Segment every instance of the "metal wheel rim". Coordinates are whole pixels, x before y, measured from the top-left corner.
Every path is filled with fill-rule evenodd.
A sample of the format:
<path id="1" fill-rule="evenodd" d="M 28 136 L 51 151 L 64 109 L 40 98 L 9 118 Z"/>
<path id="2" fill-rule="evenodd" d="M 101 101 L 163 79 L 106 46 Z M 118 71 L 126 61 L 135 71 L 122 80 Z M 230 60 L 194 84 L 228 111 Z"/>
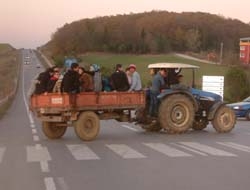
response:
<path id="1" fill-rule="evenodd" d="M 180 105 L 176 105 L 172 110 L 171 117 L 172 122 L 176 123 L 177 125 L 181 124 L 186 121 L 187 117 L 187 109 L 184 107 Z"/>

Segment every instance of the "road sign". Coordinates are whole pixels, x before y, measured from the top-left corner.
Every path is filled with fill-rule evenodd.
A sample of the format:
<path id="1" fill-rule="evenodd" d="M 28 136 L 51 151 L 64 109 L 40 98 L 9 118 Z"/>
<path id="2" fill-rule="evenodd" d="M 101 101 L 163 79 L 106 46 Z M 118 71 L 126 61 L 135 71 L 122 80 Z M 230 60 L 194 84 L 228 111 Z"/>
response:
<path id="1" fill-rule="evenodd" d="M 224 91 L 224 76 L 203 76 L 202 85 L 202 90 L 215 93 L 220 95 L 223 99 Z"/>

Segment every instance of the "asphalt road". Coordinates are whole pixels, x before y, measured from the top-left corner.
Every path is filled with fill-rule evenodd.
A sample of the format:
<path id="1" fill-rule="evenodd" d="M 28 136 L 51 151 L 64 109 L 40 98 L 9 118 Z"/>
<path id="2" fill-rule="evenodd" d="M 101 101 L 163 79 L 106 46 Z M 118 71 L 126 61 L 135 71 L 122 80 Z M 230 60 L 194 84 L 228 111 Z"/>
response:
<path id="1" fill-rule="evenodd" d="M 27 92 L 32 78 L 44 69 L 36 67 L 38 62 L 34 54 L 24 51 L 24 55 L 30 53 L 31 65 L 23 65 L 18 91 L 15 100 L 5 116 L 0 122 L 0 190 L 99 190 L 126 190 L 130 189 L 137 190 L 210 190 L 248 190 L 250 186 L 250 121 L 238 120 L 235 128 L 232 132 L 225 134 L 217 134 L 210 124 L 204 131 L 193 131 L 180 135 L 168 135 L 163 132 L 157 133 L 144 132 L 139 126 L 127 123 L 120 123 L 114 120 L 102 121 L 100 134 L 94 142 L 82 142 L 75 134 L 73 128 L 68 128 L 64 137 L 58 140 L 48 140 L 41 131 L 41 123 L 28 110 Z"/>

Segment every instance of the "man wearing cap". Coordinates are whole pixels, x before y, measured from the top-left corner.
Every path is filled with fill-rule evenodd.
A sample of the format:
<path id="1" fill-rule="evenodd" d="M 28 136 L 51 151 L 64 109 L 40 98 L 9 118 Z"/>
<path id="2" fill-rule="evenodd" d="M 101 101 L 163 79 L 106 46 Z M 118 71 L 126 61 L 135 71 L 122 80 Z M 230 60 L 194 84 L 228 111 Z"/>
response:
<path id="1" fill-rule="evenodd" d="M 142 88 L 141 79 L 139 74 L 136 70 L 136 65 L 132 64 L 129 65 L 129 70 L 132 75 L 132 78 L 131 85 L 128 91 L 138 91 L 142 90 Z"/>
<path id="2" fill-rule="evenodd" d="M 128 79 L 125 72 L 122 69 L 122 65 L 117 63 L 115 72 L 111 75 L 110 79 L 111 85 L 113 90 L 120 91 L 125 91 L 129 90 L 130 86 L 128 80 Z"/>

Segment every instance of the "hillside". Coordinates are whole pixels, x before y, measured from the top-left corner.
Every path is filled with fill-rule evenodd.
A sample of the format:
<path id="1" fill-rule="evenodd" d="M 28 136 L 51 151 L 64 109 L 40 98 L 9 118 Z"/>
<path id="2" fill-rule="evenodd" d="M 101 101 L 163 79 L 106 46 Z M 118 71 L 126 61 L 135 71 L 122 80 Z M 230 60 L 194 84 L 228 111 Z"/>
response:
<path id="1" fill-rule="evenodd" d="M 133 53 L 137 54 L 154 53 L 181 52 L 190 51 L 194 52 L 209 51 L 219 52 L 221 41 L 224 45 L 224 51 L 238 51 L 239 42 L 239 38 L 250 36 L 250 25 L 244 23 L 238 20 L 225 18 L 217 15 L 199 12 L 194 13 L 190 12 L 177 13 L 164 11 L 154 11 L 145 13 L 111 16 L 99 17 L 91 19 L 85 19 L 74 22 L 70 24 L 66 24 L 60 28 L 53 34 L 52 38 L 43 48 L 50 51 L 54 57 L 61 55 L 81 54 L 87 52 L 101 52 L 124 53 Z"/>

